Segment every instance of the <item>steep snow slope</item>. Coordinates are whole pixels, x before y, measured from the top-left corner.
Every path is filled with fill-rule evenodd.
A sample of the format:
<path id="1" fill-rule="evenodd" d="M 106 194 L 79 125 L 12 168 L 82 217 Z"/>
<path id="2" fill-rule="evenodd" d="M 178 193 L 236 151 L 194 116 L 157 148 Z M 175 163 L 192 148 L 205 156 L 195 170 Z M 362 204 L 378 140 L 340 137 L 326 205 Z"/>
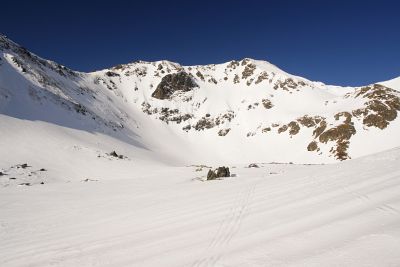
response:
<path id="1" fill-rule="evenodd" d="M 396 78 L 395 78 L 391 80 L 383 82 L 381 82 L 379 83 L 390 88 L 400 91 L 400 77 Z"/>
<path id="2" fill-rule="evenodd" d="M 104 161 L 108 168 L 112 168 L 116 173 L 98 181 L 59 183 L 25 187 L 0 188 L 0 266 L 8 266 L 238 266 L 398 266 L 400 262 L 400 149 L 390 151 L 337 164 L 321 165 L 260 164 L 260 168 L 230 167 L 234 177 L 208 182 L 201 181 L 209 168 L 160 166 L 144 170 L 139 174 L 134 164 L 129 168 L 116 161 Z M 80 169 L 97 164 L 95 159 L 79 164 Z"/>

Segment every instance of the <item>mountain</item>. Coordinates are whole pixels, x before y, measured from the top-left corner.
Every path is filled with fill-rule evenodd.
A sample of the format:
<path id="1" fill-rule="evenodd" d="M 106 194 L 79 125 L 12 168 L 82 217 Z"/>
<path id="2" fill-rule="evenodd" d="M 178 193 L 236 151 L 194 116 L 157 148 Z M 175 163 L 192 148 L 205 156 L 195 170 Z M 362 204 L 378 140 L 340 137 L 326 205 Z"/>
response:
<path id="1" fill-rule="evenodd" d="M 90 73 L 77 72 L 51 61 L 42 59 L 4 36 L 0 36 L 0 266 L 280 266 L 398 266 L 400 251 L 400 194 L 399 102 L 400 78 L 361 87 L 339 87 L 312 81 L 286 73 L 270 63 L 249 59 L 204 66 L 184 66 L 168 61 L 130 63 Z M 207 181 L 208 172 L 222 165 L 230 169 L 230 177 Z"/>
<path id="2" fill-rule="evenodd" d="M 0 41 L 0 87 L 1 139 L 13 148 L 14 157 L 19 158 L 27 153 L 37 153 L 48 140 L 54 140 L 54 146 L 47 149 L 57 151 L 57 142 L 52 131 L 65 133 L 71 130 L 81 138 L 87 135 L 91 143 L 100 143 L 99 149 L 110 150 L 114 147 L 139 157 L 173 164 L 256 162 L 326 163 L 359 157 L 399 146 L 400 121 L 397 117 L 400 107 L 399 78 L 385 82 L 358 87 L 343 87 L 327 85 L 289 74 L 268 62 L 250 59 L 200 66 L 184 66 L 168 61 L 146 62 L 142 61 L 116 66 L 112 68 L 88 73 L 74 71 L 54 62 L 42 59 L 2 35 Z M 21 128 L 32 128 L 29 138 L 12 139 L 13 133 L 22 134 Z M 38 130 L 43 131 L 38 122 L 50 129 L 36 136 Z M 18 149 L 28 143 L 29 149 Z"/>

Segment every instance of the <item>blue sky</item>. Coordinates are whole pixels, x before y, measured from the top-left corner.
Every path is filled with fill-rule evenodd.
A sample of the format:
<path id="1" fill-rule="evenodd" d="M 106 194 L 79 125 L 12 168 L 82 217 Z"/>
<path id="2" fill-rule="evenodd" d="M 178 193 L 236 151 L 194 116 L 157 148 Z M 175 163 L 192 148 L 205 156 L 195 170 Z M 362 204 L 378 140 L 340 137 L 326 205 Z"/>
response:
<path id="1" fill-rule="evenodd" d="M 164 59 L 178 62 L 184 65 L 218 63 L 247 57 L 266 60 L 291 73 L 330 84 L 347 85 L 363 85 L 400 76 L 400 1 L 325 1 L 321 0 L 295 1 L 286 0 L 274 1 L 224 1 L 137 1 L 69 1 L 5 1 L 1 4 L 0 31 L 7 36 L 40 56 L 56 61 L 73 69 L 83 71 L 91 71 L 137 60 L 154 61 Z"/>

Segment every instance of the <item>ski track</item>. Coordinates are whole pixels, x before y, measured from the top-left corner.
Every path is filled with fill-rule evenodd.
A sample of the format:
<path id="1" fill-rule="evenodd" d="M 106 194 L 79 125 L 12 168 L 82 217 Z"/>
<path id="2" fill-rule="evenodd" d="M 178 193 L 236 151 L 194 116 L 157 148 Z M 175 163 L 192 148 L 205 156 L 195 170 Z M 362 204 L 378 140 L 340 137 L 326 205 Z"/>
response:
<path id="1" fill-rule="evenodd" d="M 156 178 L 160 174 L 150 175 L 144 180 L 130 180 L 104 181 L 89 183 L 74 182 L 64 185 L 58 184 L 24 188 L 1 188 L 0 200 L 0 266 L 191 266 L 195 267 L 214 266 L 319 266 L 322 262 L 326 266 L 368 266 L 367 261 L 375 262 L 379 260 L 379 266 L 395 266 L 399 263 L 400 221 L 400 175 L 397 165 L 399 160 L 390 160 L 394 151 L 377 161 L 374 166 L 364 159 L 334 165 L 316 166 L 287 166 L 269 165 L 256 169 L 238 167 L 235 171 L 239 176 L 218 181 L 204 182 L 193 180 L 198 174 L 190 167 L 177 170 L 173 167 L 165 167 L 163 173 L 172 180 Z M 362 247 L 369 250 L 368 255 L 361 256 Z M 275 175 L 267 174 L 278 170 L 283 171 Z M 378 243 L 376 247 L 370 245 L 374 242 Z"/>

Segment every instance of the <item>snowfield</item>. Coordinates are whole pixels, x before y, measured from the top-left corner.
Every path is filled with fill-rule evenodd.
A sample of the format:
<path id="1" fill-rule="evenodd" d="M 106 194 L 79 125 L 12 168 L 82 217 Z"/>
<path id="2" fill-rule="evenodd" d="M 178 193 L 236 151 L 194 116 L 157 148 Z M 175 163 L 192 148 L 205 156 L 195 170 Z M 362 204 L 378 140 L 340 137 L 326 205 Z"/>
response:
<path id="1" fill-rule="evenodd" d="M 195 166 L 176 167 L 158 166 L 139 173 L 132 167 L 123 170 L 125 178 L 110 177 L 96 181 L 76 181 L 30 186 L 0 188 L 0 266 L 322 266 L 400 266 L 400 149 L 394 149 L 386 152 L 342 163 L 325 165 L 259 164 L 260 168 L 248 168 L 244 166 L 231 166 L 231 172 L 237 176 L 214 181 L 201 181 L 208 169 L 197 171 Z M 122 167 L 111 161 L 102 168 L 116 170 Z"/>
<path id="2" fill-rule="evenodd" d="M 0 34 L 0 266 L 75 266 L 383 266 L 400 266 L 400 113 L 400 78 L 361 87 L 343 87 L 326 85 L 286 73 L 270 63 L 251 59 L 201 66 L 184 66 L 168 61 L 136 62 L 90 73 L 73 71 L 52 61 L 42 59 Z M 210 181 L 206 181 L 207 171 L 221 166 L 229 166 L 231 177 Z M 248 168 L 253 163 L 259 167 Z"/>

